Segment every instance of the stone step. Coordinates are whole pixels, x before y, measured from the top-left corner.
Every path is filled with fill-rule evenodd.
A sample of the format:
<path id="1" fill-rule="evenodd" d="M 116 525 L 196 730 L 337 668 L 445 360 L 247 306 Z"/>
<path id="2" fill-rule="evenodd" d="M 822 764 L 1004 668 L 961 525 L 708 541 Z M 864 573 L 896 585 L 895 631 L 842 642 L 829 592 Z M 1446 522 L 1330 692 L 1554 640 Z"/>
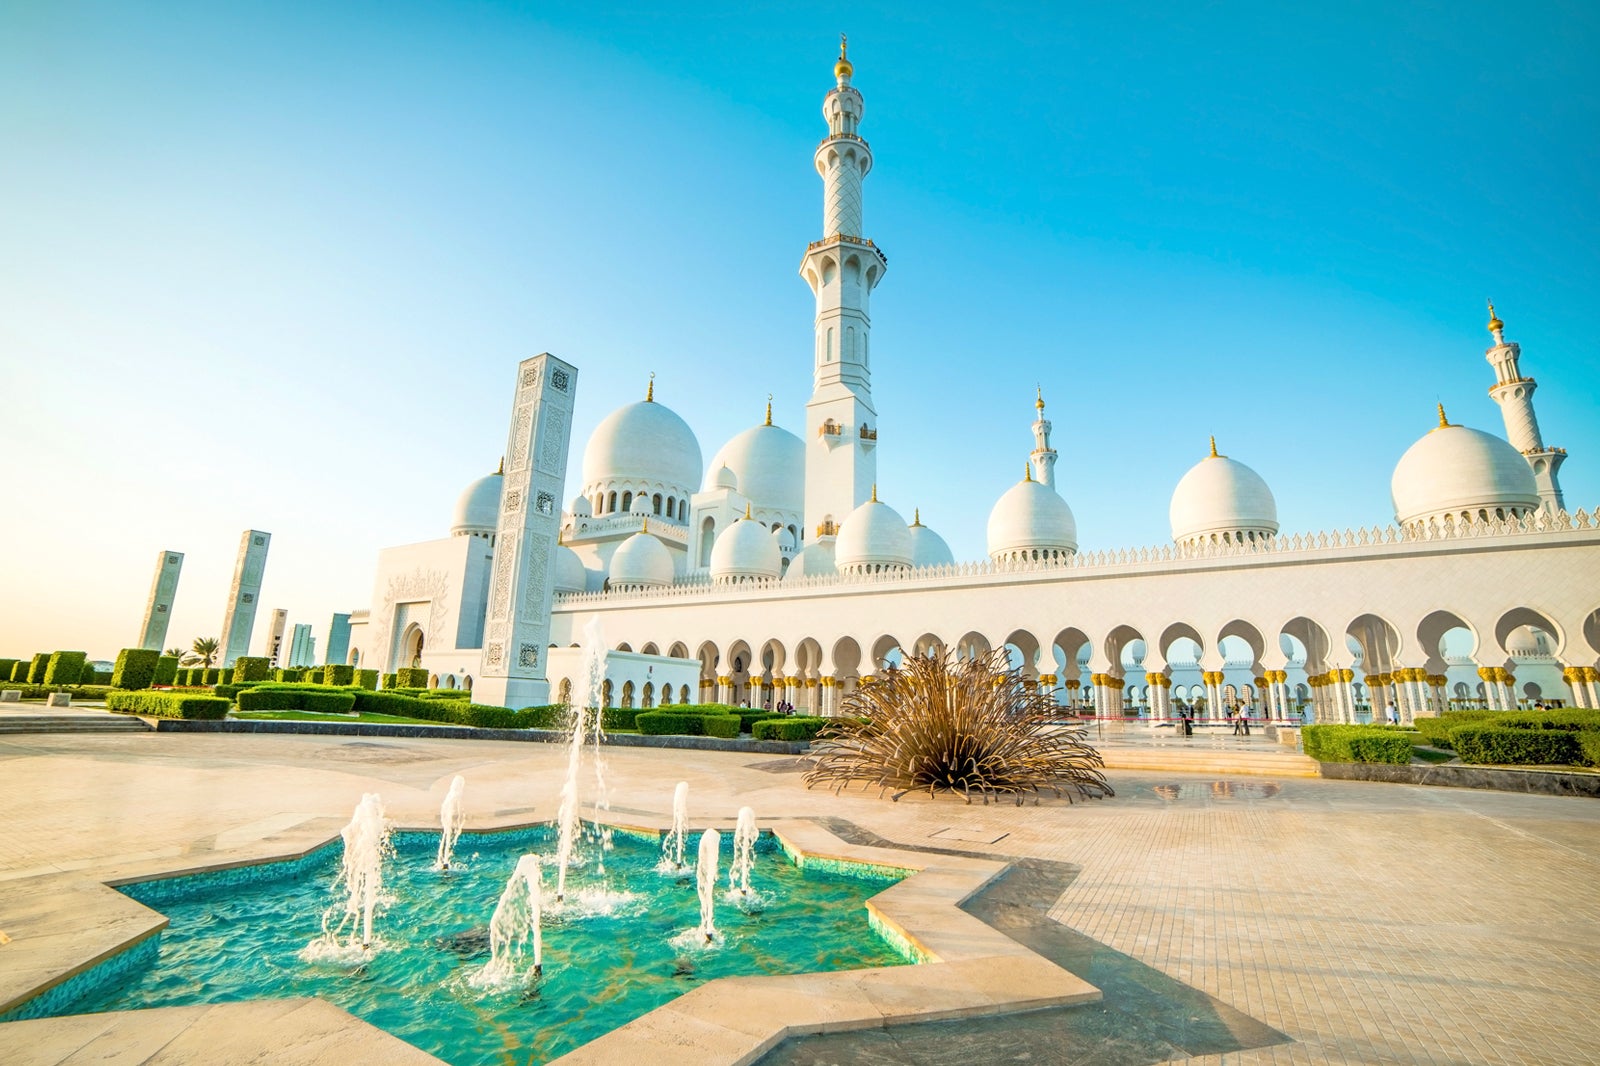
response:
<path id="1" fill-rule="evenodd" d="M 145 732 L 150 730 L 149 725 L 137 717 L 87 714 L 77 715 L 28 715 L 6 714 L 0 716 L 0 734 L 83 732 L 102 732 L 106 733 Z"/>

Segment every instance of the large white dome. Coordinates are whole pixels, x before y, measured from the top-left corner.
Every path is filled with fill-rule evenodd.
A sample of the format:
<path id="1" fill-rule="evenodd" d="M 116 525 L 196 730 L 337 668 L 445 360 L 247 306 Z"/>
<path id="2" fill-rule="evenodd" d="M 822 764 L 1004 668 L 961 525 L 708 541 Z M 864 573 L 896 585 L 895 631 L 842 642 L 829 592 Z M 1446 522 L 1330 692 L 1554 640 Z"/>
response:
<path id="1" fill-rule="evenodd" d="M 1231 458 L 1217 454 L 1213 442 L 1212 453 L 1189 470 L 1175 488 L 1168 508 L 1173 540 L 1180 543 L 1251 540 L 1274 536 L 1279 530 L 1274 497 L 1266 483 L 1253 469 Z"/>
<path id="2" fill-rule="evenodd" d="M 910 532 L 902 517 L 889 506 L 877 500 L 875 491 L 873 498 L 850 513 L 840 525 L 835 546 L 835 563 L 840 573 L 872 573 L 888 570 L 904 570 L 912 565 L 914 546 Z"/>
<path id="3" fill-rule="evenodd" d="M 694 434 L 679 416 L 663 405 L 648 399 L 619 408 L 601 421 L 587 442 L 583 456 L 582 475 L 586 491 L 613 482 L 660 484 L 681 494 L 691 493 L 701 477 L 701 452 Z"/>
<path id="4" fill-rule="evenodd" d="M 1465 516 L 1474 521 L 1524 513 L 1537 508 L 1540 502 L 1534 477 L 1524 457 L 1504 439 L 1469 427 L 1444 423 L 1430 431 L 1410 447 L 1398 462 L 1391 479 L 1391 495 L 1397 521 L 1402 525 L 1450 516 L 1459 521 Z"/>
<path id="5" fill-rule="evenodd" d="M 705 486 L 708 491 L 721 486 L 715 481 L 724 465 L 734 473 L 739 491 L 758 508 L 800 513 L 804 509 L 805 451 L 803 442 L 793 434 L 769 423 L 744 430 L 727 442 L 712 458 Z"/>
<path id="6" fill-rule="evenodd" d="M 748 516 L 734 523 L 724 534 L 716 539 L 712 548 L 709 567 L 712 580 L 717 583 L 734 583 L 748 580 L 777 578 L 782 570 L 780 547 L 772 533 Z"/>
<path id="7" fill-rule="evenodd" d="M 805 577 L 834 576 L 838 574 L 835 555 L 835 542 L 833 538 L 826 538 L 808 544 L 794 556 L 784 574 L 784 581 L 798 580 Z"/>
<path id="8" fill-rule="evenodd" d="M 450 531 L 452 535 L 470 535 L 491 536 L 497 531 L 503 484 L 503 476 L 497 472 L 475 480 L 461 493 L 455 505 Z"/>
<path id="9" fill-rule="evenodd" d="M 942 537 L 931 529 L 920 522 L 920 512 L 914 515 L 914 522 L 908 529 L 912 542 L 912 565 L 918 568 L 934 566 L 950 565 L 954 563 L 953 554 Z"/>
<path id="10" fill-rule="evenodd" d="M 645 530 L 633 535 L 618 546 L 611 559 L 608 574 L 610 589 L 617 590 L 668 586 L 675 580 L 675 569 L 670 551 L 657 537 Z"/>
<path id="11" fill-rule="evenodd" d="M 556 548 L 556 562 L 553 588 L 556 593 L 579 593 L 587 590 L 587 572 L 580 556 L 572 549 L 563 544 L 558 544 Z"/>
<path id="12" fill-rule="evenodd" d="M 996 561 L 1024 562 L 1057 559 L 1075 553 L 1077 549 L 1075 520 L 1067 504 L 1053 489 L 1029 478 L 1016 484 L 999 498 L 990 514 L 987 527 L 988 554 Z"/>

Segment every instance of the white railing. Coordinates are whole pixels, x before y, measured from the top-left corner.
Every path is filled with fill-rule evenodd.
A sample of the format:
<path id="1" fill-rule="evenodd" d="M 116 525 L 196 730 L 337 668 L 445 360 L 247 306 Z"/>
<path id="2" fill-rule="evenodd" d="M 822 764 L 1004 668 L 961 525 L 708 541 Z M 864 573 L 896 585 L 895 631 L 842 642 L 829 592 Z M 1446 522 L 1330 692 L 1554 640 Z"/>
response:
<path id="1" fill-rule="evenodd" d="M 728 586 L 713 585 L 705 572 L 694 572 L 665 587 L 624 592 L 575 593 L 556 598 L 559 605 L 571 606 L 723 595 L 743 596 L 757 590 L 802 591 L 841 587 L 938 584 L 954 579 L 1003 577 L 1008 575 L 1150 566 L 1197 560 L 1278 560 L 1287 556 L 1330 550 L 1412 546 L 1432 542 L 1455 542 L 1556 533 L 1600 530 L 1600 510 L 1590 511 L 1549 515 L 1540 510 L 1523 517 L 1456 523 L 1428 523 L 1407 531 L 1391 525 L 1278 536 L 1252 542 L 1187 545 L 1166 544 L 1147 547 L 1084 552 L 1055 561 L 1006 562 L 976 561 L 872 574 L 804 576 L 792 581 L 779 578 Z"/>

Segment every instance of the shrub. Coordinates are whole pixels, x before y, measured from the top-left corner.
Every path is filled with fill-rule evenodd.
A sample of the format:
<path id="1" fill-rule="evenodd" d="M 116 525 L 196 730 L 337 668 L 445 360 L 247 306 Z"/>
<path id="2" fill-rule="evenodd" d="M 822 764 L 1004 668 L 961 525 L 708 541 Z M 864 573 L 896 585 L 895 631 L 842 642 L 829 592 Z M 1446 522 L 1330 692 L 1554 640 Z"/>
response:
<path id="1" fill-rule="evenodd" d="M 174 685 L 179 661 L 177 657 L 163 655 L 158 657 L 152 676 L 152 684 L 166 686 Z"/>
<path id="2" fill-rule="evenodd" d="M 396 673 L 389 672 L 381 674 L 381 686 L 384 691 L 391 690 L 397 687 L 398 683 Z"/>
<path id="3" fill-rule="evenodd" d="M 138 690 L 147 689 L 152 682 L 157 661 L 160 657 L 159 651 L 142 649 L 126 648 L 119 652 L 113 672 L 111 683 L 114 688 L 128 690 Z"/>
<path id="4" fill-rule="evenodd" d="M 602 727 L 606 730 L 631 730 L 637 728 L 636 720 L 639 714 L 647 713 L 635 708 L 604 708 L 602 712 Z"/>
<path id="5" fill-rule="evenodd" d="M 707 717 L 724 717 L 722 716 L 707 716 L 696 713 L 689 713 L 686 709 L 675 707 L 671 710 L 647 711 L 636 714 L 635 724 L 642 735 L 705 735 L 705 728 L 703 724 Z"/>
<path id="6" fill-rule="evenodd" d="M 231 684 L 244 684 L 250 682 L 260 682 L 270 680 L 272 668 L 269 658 L 242 656 L 235 660 Z"/>
<path id="7" fill-rule="evenodd" d="M 323 667 L 311 666 L 313 667 L 304 668 L 302 680 L 308 683 L 317 684 L 325 684 L 325 673 Z"/>
<path id="8" fill-rule="evenodd" d="M 1415 727 L 1422 735 L 1430 746 L 1445 748 L 1450 746 L 1449 731 L 1464 724 L 1479 722 L 1500 712 L 1484 711 L 1448 711 L 1440 717 L 1419 717 L 1415 719 Z"/>
<path id="9" fill-rule="evenodd" d="M 1600 710 L 1571 708 L 1508 712 L 1500 713 L 1486 723 L 1504 728 L 1579 731 L 1600 731 Z"/>
<path id="10" fill-rule="evenodd" d="M 221 719 L 228 713 L 229 701 L 210 696 L 198 696 L 176 693 L 140 691 L 113 691 L 107 697 L 107 706 L 112 711 L 171 718 L 198 719 Z"/>
<path id="11" fill-rule="evenodd" d="M 32 658 L 17 661 L 9 676 L 10 680 L 20 683 L 26 683 L 31 669 Z"/>
<path id="12" fill-rule="evenodd" d="M 1320 762 L 1410 764 L 1413 754 L 1413 743 L 1410 735 L 1368 725 L 1307 725 L 1302 730 L 1304 753 Z"/>
<path id="13" fill-rule="evenodd" d="M 50 653 L 37 653 L 31 659 L 26 680 L 31 684 L 43 684 L 45 674 L 48 668 Z"/>
<path id="14" fill-rule="evenodd" d="M 13 672 L 19 660 L 8 658 L 0 658 L 0 681 L 10 680 Z"/>
<path id="15" fill-rule="evenodd" d="M 1594 767 L 1600 767 L 1600 732 L 1582 732 L 1577 735 L 1577 739 L 1585 764 Z"/>
<path id="16" fill-rule="evenodd" d="M 549 729 L 556 723 L 563 708 L 539 706 L 513 710 L 497 706 L 467 703 L 457 705 L 462 720 L 465 724 L 480 728 L 519 729 Z"/>
<path id="17" fill-rule="evenodd" d="M 811 741 L 829 720 L 821 717 L 795 716 L 789 717 L 771 718 L 754 723 L 751 730 L 754 740 Z"/>
<path id="18" fill-rule="evenodd" d="M 1585 755 L 1575 731 L 1514 729 L 1481 723 L 1459 726 L 1450 733 L 1451 742 L 1463 763 L 1506 765 L 1568 765 L 1580 762 Z"/>
<path id="19" fill-rule="evenodd" d="M 427 670 L 422 668 L 408 667 L 397 669 L 396 674 L 396 687 L 403 688 L 414 688 L 424 690 L 428 689 L 428 682 L 429 674 Z"/>
<path id="20" fill-rule="evenodd" d="M 323 669 L 322 682 L 328 685 L 346 687 L 355 683 L 354 675 L 355 671 L 352 666 L 345 664 L 328 664 Z"/>
<path id="21" fill-rule="evenodd" d="M 523 728 L 531 728 L 552 730 L 561 729 L 570 724 L 569 709 L 563 704 L 551 704 L 522 708 L 520 713 L 527 715 L 530 724 Z"/>
<path id="22" fill-rule="evenodd" d="M 298 670 L 285 668 L 274 668 L 271 672 L 271 680 L 280 683 L 293 683 L 299 681 Z"/>
<path id="23" fill-rule="evenodd" d="M 219 668 L 204 668 L 203 673 L 202 683 L 206 685 L 217 685 L 225 682 L 224 674 L 227 674 L 226 683 L 232 683 L 232 672 Z"/>
<path id="24" fill-rule="evenodd" d="M 706 736 L 728 739 L 736 739 L 741 731 L 741 723 L 738 715 L 706 715 L 701 717 L 701 722 Z"/>
<path id="25" fill-rule="evenodd" d="M 223 683 L 219 683 L 212 687 L 212 691 L 215 696 L 233 701 L 240 692 L 251 687 L 247 685 L 238 685 Z"/>
<path id="26" fill-rule="evenodd" d="M 363 669 L 354 669 L 352 683 L 358 687 L 369 690 L 376 690 L 378 686 L 379 674 L 377 670 Z"/>
<path id="27" fill-rule="evenodd" d="M 86 683 L 98 686 L 110 687 L 112 678 L 112 671 L 108 670 L 92 669 L 85 672 L 89 679 Z"/>
<path id="28" fill-rule="evenodd" d="M 355 709 L 358 713 L 373 713 L 414 718 L 429 721 L 457 724 L 461 721 L 459 705 L 453 701 L 429 701 L 410 696 L 388 692 L 376 692 L 365 689 L 354 689 Z"/>
<path id="29" fill-rule="evenodd" d="M 438 689 L 436 690 L 423 690 L 416 693 L 419 698 L 437 700 L 469 700 L 471 695 L 469 691 L 461 689 Z"/>
<path id="30" fill-rule="evenodd" d="M 356 702 L 355 692 L 330 689 L 326 686 L 288 686 L 266 685 L 242 690 L 236 695 L 240 711 L 275 710 L 298 710 L 321 713 L 350 713 Z"/>
<path id="31" fill-rule="evenodd" d="M 43 678 L 43 683 L 48 686 L 76 685 L 80 683 L 81 677 L 87 658 L 86 652 L 78 651 L 57 651 L 50 656 Z"/>

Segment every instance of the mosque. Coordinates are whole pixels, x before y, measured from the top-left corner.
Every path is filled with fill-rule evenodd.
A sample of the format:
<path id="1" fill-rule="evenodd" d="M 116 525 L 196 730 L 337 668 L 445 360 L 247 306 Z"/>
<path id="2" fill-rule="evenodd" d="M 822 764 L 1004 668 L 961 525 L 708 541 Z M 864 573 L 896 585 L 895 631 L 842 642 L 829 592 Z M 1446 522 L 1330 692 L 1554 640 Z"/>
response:
<path id="1" fill-rule="evenodd" d="M 766 417 L 705 458 L 693 430 L 648 389 L 601 421 L 583 449 L 581 490 L 561 516 L 547 670 L 554 699 L 570 696 L 584 624 L 598 616 L 608 645 L 604 701 L 638 707 L 701 701 L 791 705 L 815 713 L 836 713 L 843 697 L 901 656 L 949 647 L 966 656 L 1004 647 L 1033 683 L 1067 704 L 1110 714 L 1170 715 L 1182 704 L 1211 717 L 1243 703 L 1260 713 L 1342 722 L 1435 713 L 1452 702 L 1600 704 L 1600 516 L 1566 510 L 1558 476 L 1566 451 L 1544 444 L 1531 402 L 1536 386 L 1490 304 L 1488 357 L 1506 437 L 1449 422 L 1445 412 L 1399 459 L 1391 480 L 1394 526 L 1285 536 L 1270 487 L 1251 467 L 1212 448 L 1173 489 L 1169 545 L 1080 554 L 1073 512 L 1058 488 L 1044 397 L 1038 394 L 1024 476 L 995 501 L 987 522 L 987 560 L 957 563 L 944 540 L 914 512 L 910 522 L 878 495 L 876 411 L 871 390 L 870 295 L 887 274 L 887 255 L 862 232 L 863 185 L 874 156 L 860 129 L 864 105 L 843 45 L 822 108 L 828 129 L 813 158 L 824 188 L 822 238 L 807 245 L 798 271 L 815 298 L 812 390 L 799 436 Z M 442 686 L 470 686 L 479 668 L 504 479 L 497 473 L 473 481 L 458 499 L 447 538 L 381 551 L 369 609 L 351 614 L 351 662 L 385 671 L 420 665 Z"/>

